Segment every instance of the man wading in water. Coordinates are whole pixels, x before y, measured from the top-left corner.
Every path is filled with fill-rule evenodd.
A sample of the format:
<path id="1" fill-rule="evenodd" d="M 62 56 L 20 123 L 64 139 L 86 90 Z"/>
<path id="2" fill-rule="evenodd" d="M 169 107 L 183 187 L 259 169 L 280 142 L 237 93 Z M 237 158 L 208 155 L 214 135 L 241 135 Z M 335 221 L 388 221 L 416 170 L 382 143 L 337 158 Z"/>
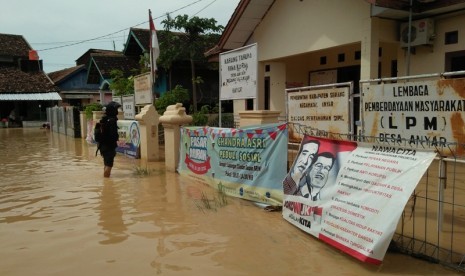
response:
<path id="1" fill-rule="evenodd" d="M 118 109 L 121 105 L 119 103 L 111 101 L 113 102 L 108 103 L 104 109 L 105 114 L 99 122 L 100 124 L 101 138 L 98 142 L 98 149 L 104 161 L 104 177 L 110 177 L 111 172 L 116 154 L 117 142 L 119 138 L 118 132 L 117 121 Z"/>

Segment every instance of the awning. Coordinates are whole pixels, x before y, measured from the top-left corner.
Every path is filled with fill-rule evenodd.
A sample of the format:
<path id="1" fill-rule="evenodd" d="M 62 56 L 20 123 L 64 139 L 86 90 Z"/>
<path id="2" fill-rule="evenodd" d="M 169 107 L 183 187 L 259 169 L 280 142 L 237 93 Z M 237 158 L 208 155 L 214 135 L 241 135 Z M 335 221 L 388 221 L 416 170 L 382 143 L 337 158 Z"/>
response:
<path id="1" fill-rule="evenodd" d="M 0 93 L 0 101 L 21 101 L 40 100 L 56 100 L 61 101 L 62 99 L 59 94 L 58 92 L 50 92 L 46 93 L 22 93 L 4 94 Z"/>

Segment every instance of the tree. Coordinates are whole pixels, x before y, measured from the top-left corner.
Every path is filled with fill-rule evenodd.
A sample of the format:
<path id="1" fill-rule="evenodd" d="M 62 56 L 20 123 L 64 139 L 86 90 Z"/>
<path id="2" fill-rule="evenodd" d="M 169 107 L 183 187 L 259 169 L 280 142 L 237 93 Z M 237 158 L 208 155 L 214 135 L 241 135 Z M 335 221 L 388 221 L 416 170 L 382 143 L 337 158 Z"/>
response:
<path id="1" fill-rule="evenodd" d="M 193 110 L 197 113 L 197 84 L 200 80 L 196 75 L 195 67 L 196 63 L 207 62 L 204 53 L 218 41 L 219 35 L 224 28 L 222 25 L 216 25 L 217 21 L 213 18 L 208 19 L 196 17 L 189 18 L 188 15 L 178 15 L 173 19 L 169 16 L 161 22 L 166 30 L 167 39 L 166 41 L 170 44 L 165 47 L 160 46 L 163 50 L 161 51 L 159 60 L 164 68 L 170 68 L 174 60 L 185 59 L 190 60 L 191 69 L 192 91 Z M 171 30 L 183 31 L 183 33 L 177 33 L 167 32 Z"/>
<path id="2" fill-rule="evenodd" d="M 128 77 L 124 77 L 124 73 L 120 70 L 118 69 L 115 69 L 111 70 L 110 74 L 112 81 L 109 87 L 113 91 L 114 91 L 116 96 L 134 94 L 134 83 L 133 76 Z"/>

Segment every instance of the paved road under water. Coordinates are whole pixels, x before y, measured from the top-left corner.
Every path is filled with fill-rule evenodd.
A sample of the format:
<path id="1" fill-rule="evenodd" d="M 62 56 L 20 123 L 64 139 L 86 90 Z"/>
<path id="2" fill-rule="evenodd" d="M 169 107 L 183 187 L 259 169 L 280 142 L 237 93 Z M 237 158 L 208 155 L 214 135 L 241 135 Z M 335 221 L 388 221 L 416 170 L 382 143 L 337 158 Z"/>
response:
<path id="1" fill-rule="evenodd" d="M 363 263 L 319 241 L 287 223 L 278 212 L 267 212 L 249 202 L 234 198 L 227 198 L 227 206 L 208 209 L 201 199 L 203 194 L 211 199 L 219 197 L 211 188 L 186 182 L 176 173 L 165 173 L 163 161 L 145 163 L 118 155 L 110 179 L 103 179 L 103 162 L 99 156 L 95 157 L 95 146 L 89 146 L 83 139 L 76 139 L 41 129 L 0 129 L 0 274 L 5 276 L 26 275 L 199 275 L 300 275 L 317 273 L 321 275 L 370 275 L 376 273 L 387 275 L 463 275 L 455 271 L 401 254 L 388 253 L 382 265 L 378 266 Z M 136 168 L 151 172 L 147 177 L 135 174 Z"/>

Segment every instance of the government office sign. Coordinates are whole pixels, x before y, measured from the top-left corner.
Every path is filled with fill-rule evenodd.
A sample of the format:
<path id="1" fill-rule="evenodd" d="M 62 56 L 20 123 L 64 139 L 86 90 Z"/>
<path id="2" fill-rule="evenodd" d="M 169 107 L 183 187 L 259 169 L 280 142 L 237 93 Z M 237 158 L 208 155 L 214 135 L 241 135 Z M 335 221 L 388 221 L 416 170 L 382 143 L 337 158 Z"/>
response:
<path id="1" fill-rule="evenodd" d="M 363 122 L 365 135 L 380 137 L 381 142 L 402 143 L 406 141 L 411 145 L 443 148 L 446 155 L 452 154 L 447 146 L 451 143 L 465 144 L 465 79 L 447 79 L 377 84 L 363 85 L 362 108 Z M 456 154 L 464 153 L 464 148 L 460 146 L 456 150 Z"/>
<path id="2" fill-rule="evenodd" d="M 254 44 L 247 46 L 223 53 L 220 54 L 220 100 L 228 100 L 241 99 L 256 98 L 257 92 L 257 44 Z"/>
<path id="3" fill-rule="evenodd" d="M 146 73 L 134 77 L 135 104 L 138 105 L 149 104 L 153 104 L 152 89 L 150 73 Z"/>

